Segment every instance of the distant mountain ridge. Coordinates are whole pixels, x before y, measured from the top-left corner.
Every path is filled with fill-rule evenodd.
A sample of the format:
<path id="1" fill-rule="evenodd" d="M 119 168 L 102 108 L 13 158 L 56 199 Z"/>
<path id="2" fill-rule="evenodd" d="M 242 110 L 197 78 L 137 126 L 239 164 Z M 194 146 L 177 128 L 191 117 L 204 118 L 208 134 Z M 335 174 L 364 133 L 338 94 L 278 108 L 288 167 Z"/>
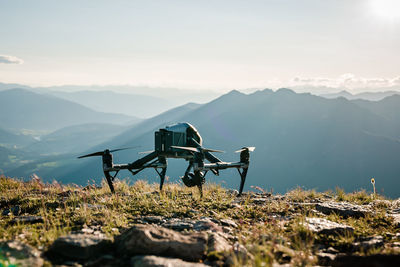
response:
<path id="1" fill-rule="evenodd" d="M 0 83 L 0 92 L 6 90 L 18 88 L 22 88 L 37 93 L 54 96 L 77 103 L 94 110 L 102 112 L 113 113 L 118 113 L 141 118 L 150 118 L 170 109 L 190 102 L 205 103 L 223 94 L 212 90 L 183 89 L 164 87 L 133 86 L 129 85 L 106 85 L 102 86 L 96 85 L 87 86 L 73 85 L 54 86 L 44 87 L 33 87 L 17 84 Z"/>
<path id="2" fill-rule="evenodd" d="M 173 101 L 159 97 L 137 94 L 118 93 L 110 91 L 80 91 L 74 92 L 50 91 L 46 94 L 48 94 L 74 102 L 90 108 L 97 111 L 104 112 L 124 114 L 141 118 L 145 118 L 152 117 L 161 113 L 178 105 L 178 100 Z"/>
<path id="3" fill-rule="evenodd" d="M 113 123 L 118 124 L 139 122 L 139 119 L 134 117 L 120 114 L 115 114 L 98 112 L 73 102 L 51 96 L 39 94 L 23 89 L 9 89 L 11 90 L 0 91 L 0 125 L 9 129 L 19 129 L 42 130 L 53 131 L 68 126 L 86 123 Z"/>
<path id="4" fill-rule="evenodd" d="M 396 95 L 400 95 L 400 91 L 391 91 L 371 92 L 365 92 L 354 94 L 351 93 L 345 90 L 336 93 L 322 94 L 319 96 L 326 98 L 332 99 L 334 98 L 343 97 L 349 100 L 354 100 L 358 99 L 374 101 L 378 101 L 383 99 L 389 96 Z"/>

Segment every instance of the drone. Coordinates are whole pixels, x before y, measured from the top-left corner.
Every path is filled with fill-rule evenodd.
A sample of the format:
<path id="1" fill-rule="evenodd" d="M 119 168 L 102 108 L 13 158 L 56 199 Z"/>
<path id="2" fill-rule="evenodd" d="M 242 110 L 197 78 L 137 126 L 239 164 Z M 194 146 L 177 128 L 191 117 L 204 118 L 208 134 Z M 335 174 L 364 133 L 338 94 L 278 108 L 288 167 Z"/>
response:
<path id="1" fill-rule="evenodd" d="M 120 170 L 129 170 L 134 176 L 146 168 L 154 168 L 160 177 L 160 192 L 162 190 L 165 179 L 167 167 L 167 158 L 182 158 L 189 162 L 188 166 L 183 177 L 181 177 L 183 183 L 188 187 L 198 186 L 201 198 L 203 194 L 202 186 L 205 182 L 205 176 L 209 171 L 218 176 L 220 170 L 231 168 L 236 168 L 241 178 L 238 197 L 242 194 L 249 166 L 250 152 L 254 151 L 256 147 L 244 147 L 234 152 L 240 153 L 240 161 L 236 162 L 224 162 L 210 152 L 225 152 L 218 150 L 202 147 L 202 137 L 194 126 L 185 122 L 171 125 L 159 130 L 155 132 L 155 146 L 153 151 L 139 152 L 147 155 L 131 163 L 125 164 L 113 164 L 113 157 L 111 153 L 127 149 L 137 148 L 132 147 L 101 151 L 81 156 L 79 158 L 98 156 L 102 156 L 103 171 L 109 187 L 112 193 L 115 193 L 113 182 Z M 205 160 L 209 161 L 206 164 Z"/>

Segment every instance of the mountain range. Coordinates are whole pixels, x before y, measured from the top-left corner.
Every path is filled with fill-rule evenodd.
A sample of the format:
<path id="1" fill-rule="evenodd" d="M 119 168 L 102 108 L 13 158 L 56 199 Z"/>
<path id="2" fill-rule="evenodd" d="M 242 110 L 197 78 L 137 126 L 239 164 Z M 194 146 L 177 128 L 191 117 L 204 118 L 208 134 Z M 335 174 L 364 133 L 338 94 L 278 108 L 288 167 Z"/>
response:
<path id="1" fill-rule="evenodd" d="M 334 98 L 343 97 L 349 100 L 362 99 L 362 100 L 377 101 L 381 100 L 389 96 L 396 95 L 400 95 L 400 91 L 392 91 L 370 92 L 365 92 L 354 94 L 351 93 L 345 90 L 342 90 L 342 91 L 335 93 L 321 94 L 320 96 L 331 99 Z"/>
<path id="2" fill-rule="evenodd" d="M 334 190 L 337 186 L 349 191 L 362 188 L 371 189 L 370 178 L 375 177 L 378 192 L 393 197 L 399 197 L 400 173 L 400 96 L 396 95 L 387 97 L 379 101 L 349 100 L 343 98 L 329 99 L 307 93 L 298 94 L 288 89 L 281 89 L 275 92 L 268 89 L 249 94 L 233 91 L 203 105 L 191 104 L 178 107 L 132 126 L 107 141 L 81 152 L 81 154 L 105 149 L 140 145 L 142 150 L 152 150 L 154 146 L 154 131 L 171 123 L 186 121 L 191 123 L 198 129 L 204 140 L 204 146 L 224 150 L 229 153 L 216 155 L 226 161 L 238 161 L 238 155 L 231 152 L 243 146 L 257 146 L 251 157 L 251 164 L 245 189 L 256 186 L 281 192 L 300 186 L 320 190 Z M 10 170 L 6 174 L 13 176 L 29 176 L 33 171 L 45 179 L 57 179 L 64 182 L 86 183 L 89 178 L 98 180 L 102 177 L 101 158 L 77 160 L 76 153 L 45 158 Z M 221 177 L 208 176 L 212 181 L 219 182 L 228 187 L 237 187 L 239 183 L 239 176 L 235 171 L 221 171 Z M 187 163 L 181 160 L 170 160 L 167 174 L 172 182 L 178 180 L 183 173 Z M 116 152 L 114 156 L 115 163 L 128 163 L 137 159 L 139 150 Z M 152 169 L 141 174 L 131 180 L 142 178 L 157 182 L 159 177 Z M 120 178 L 129 177 L 128 172 L 119 174 Z"/>
<path id="3" fill-rule="evenodd" d="M 138 122 L 140 118 L 121 114 L 98 112 L 74 102 L 52 96 L 32 92 L 26 89 L 10 89 L 8 90 L 0 91 L 0 124 L 4 128 L 15 130 L 28 130 L 46 132 L 57 130 L 64 127 L 81 124 L 90 123 L 97 123 L 132 124 Z"/>
<path id="4" fill-rule="evenodd" d="M 194 101 L 198 103 L 206 103 L 221 95 L 220 92 L 209 90 L 194 90 L 163 87 L 151 87 L 122 85 L 118 86 L 114 85 L 102 86 L 85 86 L 71 85 L 44 87 L 34 87 L 18 84 L 12 84 L 0 83 L 0 91 L 18 88 L 26 89 L 34 93 L 38 93 L 43 95 L 52 96 L 77 103 L 96 111 L 110 113 L 117 113 L 142 118 L 149 118 L 157 115 L 169 109 Z"/>

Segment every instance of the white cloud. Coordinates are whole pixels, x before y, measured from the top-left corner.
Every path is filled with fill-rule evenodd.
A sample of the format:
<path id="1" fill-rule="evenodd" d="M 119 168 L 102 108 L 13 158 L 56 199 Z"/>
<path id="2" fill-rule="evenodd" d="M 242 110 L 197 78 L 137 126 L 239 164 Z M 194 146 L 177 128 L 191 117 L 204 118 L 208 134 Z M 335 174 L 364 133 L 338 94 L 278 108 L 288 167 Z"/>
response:
<path id="1" fill-rule="evenodd" d="M 296 77 L 290 81 L 290 86 L 307 86 L 320 87 L 322 86 L 336 88 L 341 88 L 356 89 L 361 88 L 365 89 L 384 88 L 388 88 L 393 86 L 400 85 L 400 77 L 388 78 L 369 78 L 359 77 L 351 73 L 347 73 L 335 78 L 313 77 Z"/>
<path id="2" fill-rule="evenodd" d="M 6 55 L 0 55 L 0 65 L 1 63 L 6 64 L 23 64 L 24 61 L 21 59 L 14 56 Z"/>

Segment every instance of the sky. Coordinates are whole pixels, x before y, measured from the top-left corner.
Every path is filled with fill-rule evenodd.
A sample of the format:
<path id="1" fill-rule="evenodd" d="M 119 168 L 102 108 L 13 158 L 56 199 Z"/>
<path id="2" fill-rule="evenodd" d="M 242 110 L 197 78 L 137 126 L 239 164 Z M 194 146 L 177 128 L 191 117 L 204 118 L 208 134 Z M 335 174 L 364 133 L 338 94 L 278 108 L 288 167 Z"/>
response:
<path id="1" fill-rule="evenodd" d="M 318 86 L 345 87 L 355 91 L 359 88 L 372 90 L 400 85 L 400 0 L 205 0 L 201 1 L 187 0 L 126 0 L 71 0 L 67 1 L 35 0 L 0 0 L 0 82 L 42 86 L 73 84 L 80 85 L 123 85 L 168 87 L 221 90 L 251 88 L 275 88 L 293 86 Z"/>

